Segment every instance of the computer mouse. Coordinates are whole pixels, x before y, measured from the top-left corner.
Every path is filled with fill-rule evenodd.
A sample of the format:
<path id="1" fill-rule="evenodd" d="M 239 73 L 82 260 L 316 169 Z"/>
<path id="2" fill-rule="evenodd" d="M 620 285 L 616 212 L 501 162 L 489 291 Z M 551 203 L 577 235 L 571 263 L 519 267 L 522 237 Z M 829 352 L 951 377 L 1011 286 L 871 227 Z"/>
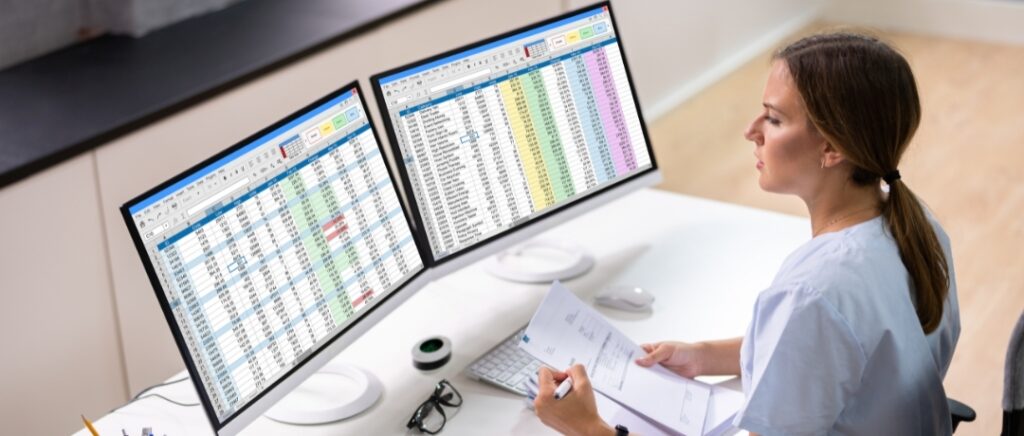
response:
<path id="1" fill-rule="evenodd" d="M 641 288 L 632 286 L 622 285 L 610 285 L 598 293 L 595 298 L 596 303 L 611 308 L 628 311 L 641 312 L 649 310 L 655 298 L 648 292 Z"/>

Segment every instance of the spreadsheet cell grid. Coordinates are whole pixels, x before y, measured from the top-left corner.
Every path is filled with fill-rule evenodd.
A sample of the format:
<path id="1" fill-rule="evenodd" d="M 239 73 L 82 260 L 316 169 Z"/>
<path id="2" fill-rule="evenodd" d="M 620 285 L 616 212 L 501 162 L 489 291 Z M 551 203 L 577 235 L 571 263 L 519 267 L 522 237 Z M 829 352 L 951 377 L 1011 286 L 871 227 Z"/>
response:
<path id="1" fill-rule="evenodd" d="M 653 166 L 618 43 L 605 12 L 552 30 L 538 38 L 513 42 L 466 57 L 468 64 L 498 60 L 491 53 L 519 53 L 519 66 L 493 64 L 488 74 L 477 74 L 455 87 L 438 86 L 432 81 L 402 95 L 406 103 L 389 102 L 389 114 L 429 243 L 435 259 L 441 259 L 596 190 Z M 403 81 L 429 82 L 432 72 L 416 69 Z M 399 88 L 381 82 L 385 93 Z"/>
<path id="2" fill-rule="evenodd" d="M 180 188 L 205 190 L 215 194 L 218 186 L 232 186 L 229 175 L 241 179 L 257 162 L 275 171 L 252 172 L 240 189 L 206 207 L 194 207 L 176 229 L 148 243 L 149 255 L 153 258 L 177 323 L 211 402 L 219 418 L 230 416 L 348 324 L 359 314 L 423 266 L 382 155 L 359 104 L 343 102 L 320 109 L 323 114 L 280 134 L 282 139 L 266 141 L 266 146 L 239 156 L 238 170 L 217 171 Z M 347 98 L 360 103 L 354 92 Z M 277 147 L 287 142 L 284 153 Z"/>

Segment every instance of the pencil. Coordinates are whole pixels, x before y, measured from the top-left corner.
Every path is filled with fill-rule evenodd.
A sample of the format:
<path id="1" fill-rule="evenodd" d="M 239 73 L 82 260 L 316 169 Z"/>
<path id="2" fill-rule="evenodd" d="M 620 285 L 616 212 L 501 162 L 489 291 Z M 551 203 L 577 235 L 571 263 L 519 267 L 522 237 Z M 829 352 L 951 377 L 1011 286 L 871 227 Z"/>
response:
<path id="1" fill-rule="evenodd" d="M 99 436 L 99 434 L 90 421 L 82 415 L 81 414 L 81 418 L 86 427 L 91 433 L 94 436 Z"/>

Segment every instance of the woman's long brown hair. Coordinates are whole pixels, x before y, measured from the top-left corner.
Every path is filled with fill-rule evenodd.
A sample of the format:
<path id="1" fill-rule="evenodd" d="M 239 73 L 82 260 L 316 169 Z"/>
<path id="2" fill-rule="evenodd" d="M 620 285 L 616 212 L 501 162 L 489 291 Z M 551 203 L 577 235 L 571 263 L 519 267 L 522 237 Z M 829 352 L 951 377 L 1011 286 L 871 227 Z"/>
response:
<path id="1" fill-rule="evenodd" d="M 851 178 L 855 184 L 879 186 L 881 178 L 896 173 L 900 159 L 919 125 L 921 110 L 915 79 L 905 58 L 888 45 L 873 37 L 852 33 L 829 33 L 804 38 L 780 50 L 774 58 L 785 62 L 801 95 L 811 122 L 855 167 Z M 944 302 L 949 288 L 949 276 L 946 258 L 934 230 L 930 224 L 918 199 L 900 179 L 889 183 L 888 199 L 880 205 L 881 212 L 898 247 L 901 259 L 911 278 L 911 288 L 918 318 L 925 333 L 933 332 L 941 322 Z"/>

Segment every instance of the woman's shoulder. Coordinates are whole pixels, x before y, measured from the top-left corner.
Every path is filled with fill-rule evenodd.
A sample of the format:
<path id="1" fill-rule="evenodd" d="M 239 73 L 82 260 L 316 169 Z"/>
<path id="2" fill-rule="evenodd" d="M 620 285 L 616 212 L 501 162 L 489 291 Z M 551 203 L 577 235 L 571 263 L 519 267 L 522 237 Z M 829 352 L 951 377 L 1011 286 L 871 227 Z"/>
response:
<path id="1" fill-rule="evenodd" d="M 880 310 L 885 306 L 897 305 L 910 307 L 907 273 L 896 245 L 880 217 L 837 232 L 820 236 L 795 252 L 780 271 L 771 285 L 771 292 L 799 292 L 825 300 L 840 313 L 862 319 L 861 313 Z"/>
<path id="2" fill-rule="evenodd" d="M 880 216 L 839 231 L 818 236 L 797 249 L 787 258 L 772 285 L 779 285 L 783 288 L 792 288 L 797 284 L 821 290 L 833 289 L 838 282 L 857 286 L 866 278 L 872 277 L 872 272 L 887 268 L 894 260 L 899 262 L 898 249 L 885 227 Z"/>

